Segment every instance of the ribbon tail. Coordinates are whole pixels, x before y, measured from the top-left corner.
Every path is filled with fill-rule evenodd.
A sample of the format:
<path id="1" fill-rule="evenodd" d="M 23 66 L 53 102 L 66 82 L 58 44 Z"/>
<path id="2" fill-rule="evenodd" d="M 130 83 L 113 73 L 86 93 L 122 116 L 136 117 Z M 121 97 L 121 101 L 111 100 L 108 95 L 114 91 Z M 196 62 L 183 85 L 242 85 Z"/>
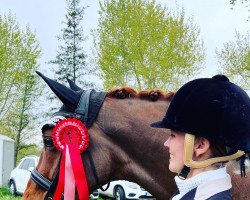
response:
<path id="1" fill-rule="evenodd" d="M 81 153 L 77 145 L 71 145 L 69 146 L 69 150 L 72 166 L 72 167 L 74 175 L 78 193 L 79 197 L 80 200 L 89 200 L 89 194 L 85 171 L 83 165 L 81 157 Z"/>
<path id="2" fill-rule="evenodd" d="M 72 168 L 72 164 L 70 158 L 68 145 L 66 145 L 66 150 L 65 167 L 65 179 L 64 194 L 64 200 L 71 200 L 75 199 L 75 181 L 73 172 Z"/>
<path id="3" fill-rule="evenodd" d="M 53 199 L 54 200 L 61 200 L 62 193 L 63 193 L 65 178 L 65 155 L 66 153 L 65 149 L 62 153 L 62 156 L 60 166 L 59 176 L 58 183 Z"/>

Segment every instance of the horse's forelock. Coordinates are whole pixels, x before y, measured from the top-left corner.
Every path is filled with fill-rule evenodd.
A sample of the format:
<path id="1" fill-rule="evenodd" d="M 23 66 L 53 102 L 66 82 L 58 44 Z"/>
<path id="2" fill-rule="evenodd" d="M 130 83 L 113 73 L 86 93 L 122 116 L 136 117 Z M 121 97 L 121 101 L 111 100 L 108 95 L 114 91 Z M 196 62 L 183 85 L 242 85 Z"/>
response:
<path id="1" fill-rule="evenodd" d="M 172 96 L 173 98 L 174 93 L 172 92 L 165 93 L 164 91 L 158 89 L 150 90 L 143 90 L 138 93 L 133 88 L 127 87 L 122 87 L 124 88 L 117 89 L 113 89 L 108 92 L 107 96 L 120 99 L 134 98 L 138 98 L 152 101 L 156 101 L 160 99 L 171 100 Z"/>

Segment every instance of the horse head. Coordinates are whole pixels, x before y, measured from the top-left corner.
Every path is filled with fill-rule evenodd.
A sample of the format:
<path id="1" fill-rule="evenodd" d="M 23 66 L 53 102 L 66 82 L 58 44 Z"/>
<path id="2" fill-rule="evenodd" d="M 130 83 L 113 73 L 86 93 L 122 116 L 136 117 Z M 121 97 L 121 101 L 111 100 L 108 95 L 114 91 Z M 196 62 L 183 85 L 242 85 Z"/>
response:
<path id="1" fill-rule="evenodd" d="M 90 136 L 90 141 L 88 149 L 91 159 L 87 153 L 82 152 L 82 158 L 87 178 L 88 187 L 90 192 L 99 187 L 113 180 L 126 179 L 137 183 L 152 193 L 158 199 L 165 199 L 176 190 L 173 180 L 173 174 L 167 170 L 169 155 L 162 145 L 169 135 L 168 130 L 156 130 L 150 127 L 151 122 L 161 119 L 168 106 L 173 93 L 166 94 L 158 90 L 146 91 L 139 93 L 130 88 L 124 88 L 111 91 L 107 93 L 94 91 L 84 91 L 68 79 L 70 88 L 50 79 L 39 73 L 39 74 L 64 105 L 54 115 L 61 115 L 65 117 L 74 117 L 79 119 L 87 126 Z M 41 154 L 39 163 L 36 169 L 39 173 L 51 181 L 55 178 L 61 153 L 57 150 L 44 147 Z M 44 199 L 47 191 L 31 180 L 30 181 L 24 194 L 23 199 Z M 87 115 L 85 111 L 81 112 L 84 107 L 86 107 L 86 103 L 79 107 L 83 99 L 89 99 Z M 101 109 L 96 110 L 96 106 Z M 84 97 L 87 93 L 88 97 Z"/>

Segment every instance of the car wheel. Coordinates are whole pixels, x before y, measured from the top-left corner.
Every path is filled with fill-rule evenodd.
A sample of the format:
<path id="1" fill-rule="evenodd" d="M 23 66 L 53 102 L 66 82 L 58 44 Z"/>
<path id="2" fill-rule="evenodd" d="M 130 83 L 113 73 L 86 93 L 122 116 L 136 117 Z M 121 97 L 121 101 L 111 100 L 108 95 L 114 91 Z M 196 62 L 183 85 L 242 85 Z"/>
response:
<path id="1" fill-rule="evenodd" d="M 16 186 L 14 181 L 11 181 L 9 186 L 10 190 L 10 193 L 13 195 L 17 195 Z"/>
<path id="2" fill-rule="evenodd" d="M 118 186 L 115 191 L 115 199 L 118 200 L 125 200 L 126 199 L 124 189 L 122 187 Z"/>

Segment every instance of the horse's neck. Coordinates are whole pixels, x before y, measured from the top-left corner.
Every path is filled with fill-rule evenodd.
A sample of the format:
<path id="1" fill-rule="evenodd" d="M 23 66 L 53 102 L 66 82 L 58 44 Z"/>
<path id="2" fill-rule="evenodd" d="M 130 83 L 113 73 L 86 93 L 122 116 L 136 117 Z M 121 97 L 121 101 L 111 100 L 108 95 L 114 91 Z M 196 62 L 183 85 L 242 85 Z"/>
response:
<path id="1" fill-rule="evenodd" d="M 124 179 L 136 182 L 148 190 L 154 188 L 157 199 L 163 199 L 169 196 L 169 193 L 173 193 L 174 186 L 172 176 L 167 169 L 168 163 L 168 153 L 163 145 L 169 134 L 166 129 L 159 129 L 151 128 L 150 125 L 152 122 L 160 120 L 164 115 L 168 105 L 167 101 L 152 102 L 143 100 L 135 99 L 120 100 L 108 99 L 104 104 L 98 118 L 97 123 L 114 147 L 114 151 L 112 153 L 112 161 L 119 164 L 112 164 L 113 166 L 110 179 Z M 168 191 L 165 189 L 167 185 L 170 185 Z M 166 179 L 170 176 L 170 180 Z"/>

